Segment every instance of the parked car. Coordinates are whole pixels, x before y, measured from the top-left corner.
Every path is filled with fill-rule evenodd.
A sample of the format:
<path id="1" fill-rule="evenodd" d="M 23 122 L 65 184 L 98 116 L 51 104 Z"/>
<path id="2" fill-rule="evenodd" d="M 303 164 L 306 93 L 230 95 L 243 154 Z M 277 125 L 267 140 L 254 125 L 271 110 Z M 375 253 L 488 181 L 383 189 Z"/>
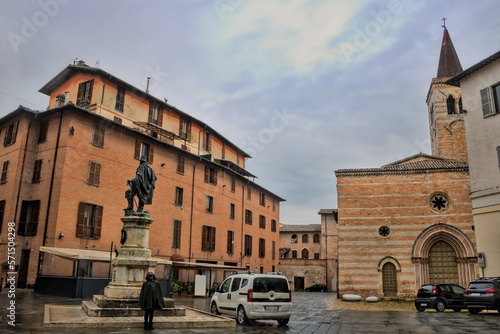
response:
<path id="1" fill-rule="evenodd" d="M 217 289 L 211 299 L 211 313 L 218 314 L 224 314 L 229 316 L 236 317 L 236 322 L 240 325 L 248 324 L 252 325 L 254 320 L 263 319 L 268 319 L 277 320 L 279 325 L 283 326 L 287 324 L 291 315 L 292 305 L 292 296 L 289 284 L 287 278 L 280 274 L 258 274 L 249 273 L 245 274 L 237 274 L 227 277 Z"/>
<path id="2" fill-rule="evenodd" d="M 500 314 L 500 277 L 494 277 L 490 278 L 481 278 L 472 281 L 464 292 L 464 303 L 470 313 L 476 314 L 486 309 L 491 310 L 497 310 Z"/>
<path id="3" fill-rule="evenodd" d="M 316 291 L 323 292 L 327 291 L 327 289 L 326 284 L 314 284 L 309 287 L 305 288 L 306 293 L 307 292 L 311 292 Z"/>
<path id="4" fill-rule="evenodd" d="M 426 309 L 434 308 L 438 312 L 442 312 L 446 309 L 451 309 L 456 312 L 459 312 L 465 308 L 464 303 L 464 288 L 456 284 L 444 283 L 438 284 L 425 284 L 420 287 L 417 293 L 415 301 L 415 306 L 418 312 L 422 312 Z"/>

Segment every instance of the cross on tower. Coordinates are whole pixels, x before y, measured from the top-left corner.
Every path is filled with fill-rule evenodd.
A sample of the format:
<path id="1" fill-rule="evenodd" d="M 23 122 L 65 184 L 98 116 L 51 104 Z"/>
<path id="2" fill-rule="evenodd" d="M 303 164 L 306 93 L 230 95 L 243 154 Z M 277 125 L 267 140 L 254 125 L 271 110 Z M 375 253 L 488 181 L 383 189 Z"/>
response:
<path id="1" fill-rule="evenodd" d="M 445 29 L 446 29 L 446 22 L 444 22 L 448 19 L 444 17 L 441 19 L 443 22 L 443 23 L 442 27 Z"/>

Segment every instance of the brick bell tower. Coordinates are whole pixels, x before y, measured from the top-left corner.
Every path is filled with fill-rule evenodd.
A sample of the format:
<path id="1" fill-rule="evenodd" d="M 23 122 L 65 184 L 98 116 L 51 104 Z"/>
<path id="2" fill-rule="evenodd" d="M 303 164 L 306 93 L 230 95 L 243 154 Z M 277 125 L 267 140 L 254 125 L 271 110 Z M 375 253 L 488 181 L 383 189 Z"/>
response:
<path id="1" fill-rule="evenodd" d="M 442 25 L 444 29 L 437 73 L 437 77 L 433 78 L 428 92 L 426 101 L 428 108 L 429 124 L 431 143 L 432 155 L 443 158 L 460 161 L 467 161 L 467 152 L 464 121 L 462 105 L 461 91 L 459 87 L 450 86 L 445 84 L 446 80 L 464 71 L 463 70 L 450 36 L 445 24 Z M 443 18 L 444 23 L 447 19 Z"/>

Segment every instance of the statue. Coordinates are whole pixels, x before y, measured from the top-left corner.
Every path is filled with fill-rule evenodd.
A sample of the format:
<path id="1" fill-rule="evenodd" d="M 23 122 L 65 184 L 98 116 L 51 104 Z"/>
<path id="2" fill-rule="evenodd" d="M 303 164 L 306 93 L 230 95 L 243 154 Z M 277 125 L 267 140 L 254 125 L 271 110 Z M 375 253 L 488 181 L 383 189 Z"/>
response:
<path id="1" fill-rule="evenodd" d="M 125 215 L 129 215 L 137 213 L 142 213 L 145 204 L 149 205 L 152 204 L 152 200 L 155 187 L 155 182 L 157 178 L 153 169 L 148 164 L 146 156 L 142 156 L 140 159 L 140 164 L 136 172 L 136 176 L 132 179 L 127 180 L 127 185 L 131 186 L 125 191 L 125 198 L 127 198 L 128 204 L 127 208 L 124 209 Z M 137 210 L 133 211 L 133 198 L 137 195 L 138 203 Z"/>

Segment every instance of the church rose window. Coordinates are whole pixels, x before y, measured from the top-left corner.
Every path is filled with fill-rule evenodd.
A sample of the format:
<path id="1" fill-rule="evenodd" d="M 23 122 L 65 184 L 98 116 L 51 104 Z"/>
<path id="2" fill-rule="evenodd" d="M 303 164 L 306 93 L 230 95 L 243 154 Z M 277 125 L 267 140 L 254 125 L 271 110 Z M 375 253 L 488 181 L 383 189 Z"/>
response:
<path id="1" fill-rule="evenodd" d="M 389 236 L 391 231 L 389 227 L 387 226 L 383 226 L 379 227 L 378 231 L 379 235 L 383 237 L 387 237 Z"/>
<path id="2" fill-rule="evenodd" d="M 450 207 L 450 201 L 447 194 L 446 194 L 442 192 L 434 192 L 429 198 L 429 203 L 428 203 L 431 210 L 435 213 L 444 213 L 448 211 Z"/>

